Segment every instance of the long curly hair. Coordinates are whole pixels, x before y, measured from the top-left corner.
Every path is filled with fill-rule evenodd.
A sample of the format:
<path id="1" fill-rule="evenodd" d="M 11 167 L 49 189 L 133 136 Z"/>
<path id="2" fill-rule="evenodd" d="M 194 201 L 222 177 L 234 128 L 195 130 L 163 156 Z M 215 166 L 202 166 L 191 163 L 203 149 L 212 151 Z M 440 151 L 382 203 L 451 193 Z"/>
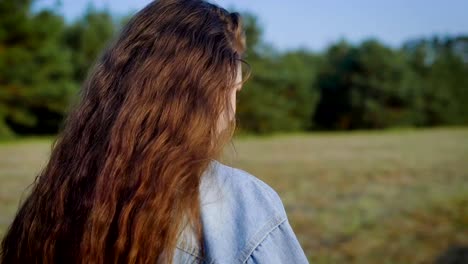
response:
<path id="1" fill-rule="evenodd" d="M 236 125 L 236 119 L 230 119 L 228 128 L 218 132 L 218 120 L 232 116 L 230 97 L 241 64 L 246 50 L 245 33 L 240 15 L 203 0 L 161 0 L 152 2 L 134 16 L 102 53 L 90 71 L 75 101 L 71 104 L 60 130 L 51 147 L 51 154 L 48 162 L 37 176 L 28 195 L 20 207 L 2 243 L 0 258 L 3 263 L 153 263 L 159 260 L 172 261 L 184 218 L 194 228 L 203 255 L 202 228 L 200 217 L 199 190 L 201 177 L 211 161 L 222 155 L 223 146 L 231 141 Z"/>

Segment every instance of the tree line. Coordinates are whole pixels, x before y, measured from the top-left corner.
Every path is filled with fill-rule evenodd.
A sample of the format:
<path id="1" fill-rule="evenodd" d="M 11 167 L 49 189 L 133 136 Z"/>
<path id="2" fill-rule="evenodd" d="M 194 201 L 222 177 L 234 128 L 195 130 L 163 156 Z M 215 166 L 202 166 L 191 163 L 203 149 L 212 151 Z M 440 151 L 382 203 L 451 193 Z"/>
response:
<path id="1" fill-rule="evenodd" d="M 237 111 L 239 129 L 244 132 L 262 134 L 276 132 L 324 130 L 381 129 L 393 127 L 413 127 L 468 124 L 468 35 L 446 36 L 431 36 L 407 41 L 397 48 L 387 46 L 375 39 L 368 39 L 358 44 L 352 44 L 344 40 L 338 41 L 320 53 L 304 49 L 280 51 L 262 39 L 262 28 L 255 15 L 243 12 L 248 48 L 246 60 L 251 65 L 252 75 L 238 96 Z M 2 0 L 0 4 L 0 139 L 21 135 L 53 134 L 57 132 L 88 71 L 102 50 L 117 33 L 129 17 L 114 17 L 107 11 L 90 7 L 81 17 L 70 22 L 57 12 L 50 9 L 32 10 L 33 0 Z"/>

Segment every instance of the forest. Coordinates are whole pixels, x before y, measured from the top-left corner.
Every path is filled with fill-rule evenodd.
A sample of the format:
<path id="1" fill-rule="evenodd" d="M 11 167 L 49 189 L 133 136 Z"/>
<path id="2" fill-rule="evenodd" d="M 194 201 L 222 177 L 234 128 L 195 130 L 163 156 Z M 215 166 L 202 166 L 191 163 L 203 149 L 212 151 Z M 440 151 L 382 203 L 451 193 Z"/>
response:
<path id="1" fill-rule="evenodd" d="M 314 51 L 303 48 L 280 51 L 272 44 L 264 41 L 262 25 L 255 14 L 241 11 L 244 21 L 248 48 L 245 60 L 249 63 L 252 73 L 238 97 L 237 109 L 238 127 L 241 133 L 264 134 L 283 132 L 330 130 L 365 130 L 407 127 L 458 126 L 468 125 L 468 35 L 444 36 L 435 35 L 407 40 L 398 47 L 391 47 L 376 39 L 369 38 L 355 45 L 344 39 L 330 45 L 322 51 Z M 80 17 L 70 22 L 54 8 L 33 10 L 33 0 L 1 0 L 0 5 L 0 139 L 31 135 L 52 135 L 57 133 L 90 68 L 103 50 L 118 33 L 130 16 L 117 16 L 106 10 L 91 7 Z"/>

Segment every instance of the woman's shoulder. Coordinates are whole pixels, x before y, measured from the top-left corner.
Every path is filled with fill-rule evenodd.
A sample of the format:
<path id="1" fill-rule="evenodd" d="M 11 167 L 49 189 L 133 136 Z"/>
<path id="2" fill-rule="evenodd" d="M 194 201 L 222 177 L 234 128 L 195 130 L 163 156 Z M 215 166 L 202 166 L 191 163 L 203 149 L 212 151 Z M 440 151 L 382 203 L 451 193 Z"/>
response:
<path id="1" fill-rule="evenodd" d="M 208 205 L 215 201 L 219 202 L 215 206 L 227 207 L 234 210 L 234 213 L 240 214 L 250 212 L 257 217 L 263 212 L 268 217 L 273 216 L 280 218 L 286 218 L 286 213 L 281 199 L 276 191 L 271 186 L 247 171 L 227 165 L 214 159 L 211 163 L 204 176 L 200 188 L 201 202 L 201 206 Z M 245 204 L 245 208 L 240 206 Z"/>
<path id="2" fill-rule="evenodd" d="M 179 254 L 192 259 L 197 263 L 308 263 L 304 253 L 289 223 L 281 198 L 273 188 L 247 171 L 229 166 L 214 159 L 203 176 L 200 188 L 201 219 L 203 226 L 203 231 L 205 251 L 205 260 L 200 258 L 198 246 L 185 247 L 179 246 Z"/>
<path id="3" fill-rule="evenodd" d="M 200 192 L 201 210 L 207 256 L 213 260 L 221 260 L 226 263 L 245 263 L 255 249 L 268 234 L 287 219 L 283 204 L 277 192 L 270 186 L 247 171 L 229 166 L 214 160 L 202 183 Z"/>

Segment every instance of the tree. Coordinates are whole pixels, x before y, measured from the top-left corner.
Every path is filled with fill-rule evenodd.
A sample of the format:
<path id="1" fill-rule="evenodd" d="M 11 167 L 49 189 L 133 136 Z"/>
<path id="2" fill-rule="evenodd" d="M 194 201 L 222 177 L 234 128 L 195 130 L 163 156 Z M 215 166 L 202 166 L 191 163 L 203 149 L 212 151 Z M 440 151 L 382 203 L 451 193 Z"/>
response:
<path id="1" fill-rule="evenodd" d="M 417 105 L 417 109 L 422 117 L 420 124 L 427 126 L 450 124 L 467 124 L 468 122 L 468 88 L 468 37 L 458 36 L 460 37 L 449 37 L 442 39 L 438 37 L 434 37 L 430 39 L 419 39 L 407 42 L 402 49 L 407 56 L 412 69 L 416 74 L 418 79 L 417 84 L 419 88 L 420 98 Z"/>
<path id="2" fill-rule="evenodd" d="M 98 56 L 116 33 L 118 25 L 113 19 L 111 15 L 108 11 L 101 11 L 97 10 L 92 6 L 90 6 L 82 17 L 69 26 L 65 34 L 65 43 L 72 51 L 72 62 L 74 66 L 74 70 L 73 77 L 76 83 L 80 83 L 85 79 L 89 69 L 96 60 Z"/>
<path id="3" fill-rule="evenodd" d="M 256 17 L 250 14 L 243 14 L 247 41 L 247 61 L 251 66 L 252 74 L 250 79 L 240 93 L 238 99 L 237 115 L 239 119 L 239 129 L 257 133 L 269 133 L 277 131 L 297 131 L 310 128 L 310 122 L 317 98 L 317 93 L 313 86 L 318 56 L 304 50 L 300 50 L 283 53 L 279 52 L 272 46 L 262 41 L 262 29 Z"/>
<path id="4" fill-rule="evenodd" d="M 2 137 L 10 135 L 14 132 L 33 133 L 52 132 L 56 130 L 63 114 L 66 110 L 69 100 L 73 95 L 76 89 L 75 85 L 70 81 L 72 70 L 70 60 L 70 51 L 61 44 L 61 38 L 66 26 L 62 18 L 51 11 L 45 10 L 35 13 L 30 12 L 32 1 L 2 0 L 0 5 L 0 132 Z"/>
<path id="5" fill-rule="evenodd" d="M 326 56 L 328 63 L 319 75 L 318 82 L 321 93 L 321 97 L 315 117 L 315 121 L 323 128 L 334 129 L 381 128 L 398 125 L 411 125 L 413 121 L 413 113 L 410 109 L 414 99 L 413 88 L 414 83 L 407 63 L 403 54 L 384 46 L 375 40 L 367 40 L 357 47 L 353 47 L 345 42 L 341 42 L 331 47 L 327 52 Z"/>

